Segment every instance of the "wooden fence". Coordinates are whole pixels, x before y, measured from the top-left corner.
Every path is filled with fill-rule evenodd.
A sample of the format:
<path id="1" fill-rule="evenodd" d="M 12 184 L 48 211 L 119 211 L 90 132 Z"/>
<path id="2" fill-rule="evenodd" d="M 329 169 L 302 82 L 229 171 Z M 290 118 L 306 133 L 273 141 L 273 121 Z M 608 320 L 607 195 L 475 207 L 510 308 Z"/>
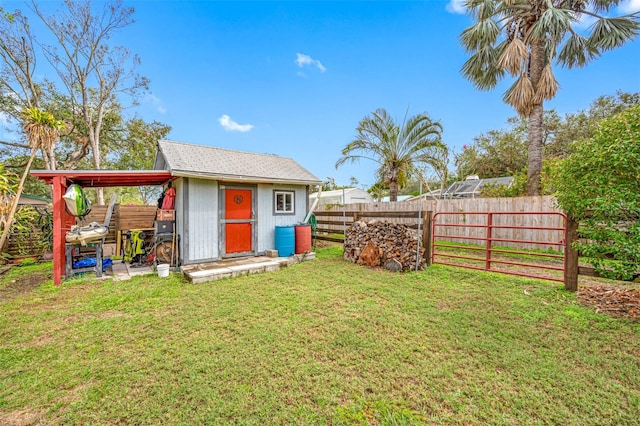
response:
<path id="1" fill-rule="evenodd" d="M 425 257 L 429 258 L 431 251 L 431 235 L 433 214 L 440 212 L 451 212 L 460 214 L 437 215 L 436 221 L 441 224 L 464 224 L 469 226 L 440 227 L 438 232 L 445 235 L 439 241 L 447 241 L 446 234 L 470 238 L 452 238 L 448 240 L 457 244 L 478 244 L 478 238 L 485 238 L 486 228 L 472 225 L 487 225 L 487 215 L 468 213 L 481 212 L 560 212 L 551 196 L 533 197 L 460 199 L 454 200 L 432 200 L 417 202 L 351 204 L 314 211 L 318 225 L 316 235 L 317 239 L 342 242 L 345 229 L 356 221 L 374 219 L 403 224 L 421 231 L 423 246 L 426 250 Z M 555 244 L 545 246 L 538 244 L 530 244 L 521 241 L 548 241 L 562 244 L 565 232 L 548 229 L 527 229 L 528 227 L 537 228 L 564 228 L 565 224 L 561 215 L 553 214 L 517 214 L 515 215 L 495 215 L 493 224 L 512 228 L 495 228 L 491 238 L 517 240 L 521 242 L 505 242 L 500 245 L 511 248 L 525 250 L 536 249 L 546 249 L 557 250 L 559 246 Z M 569 290 L 577 291 L 578 260 L 577 253 L 572 249 L 567 249 L 567 255 L 565 287 Z M 577 225 L 569 220 L 568 229 L 569 243 L 577 237 Z"/>
<path id="2" fill-rule="evenodd" d="M 350 204 L 342 206 L 334 206 L 328 209 L 321 209 L 314 212 L 318 222 L 318 239 L 342 242 L 342 240 L 337 234 L 343 234 L 345 229 L 358 219 L 382 219 L 389 222 L 406 224 L 417 228 L 416 220 L 420 211 L 425 212 L 430 211 L 434 213 L 443 212 L 467 213 L 480 212 L 560 212 L 551 196 L 533 197 L 457 199 L 453 200 L 430 200 L 419 202 L 371 203 L 361 204 Z M 507 215 L 496 218 L 496 225 L 530 227 L 542 227 L 555 228 L 563 226 L 562 219 L 557 215 Z M 497 229 L 494 238 L 506 238 L 522 240 L 562 242 L 563 234 L 556 231 L 523 229 L 515 232 L 508 229 Z M 478 240 L 472 237 L 483 238 L 485 229 L 472 227 L 458 228 L 443 228 L 443 232 L 453 235 L 470 237 L 466 239 L 450 239 L 456 242 L 466 244 L 476 244 Z M 438 223 L 452 224 L 462 222 L 467 225 L 486 225 L 486 215 L 442 215 L 438 217 Z M 508 243 L 508 247 L 522 249 L 553 249 L 558 247 L 551 245 L 547 247 L 523 243 Z"/>

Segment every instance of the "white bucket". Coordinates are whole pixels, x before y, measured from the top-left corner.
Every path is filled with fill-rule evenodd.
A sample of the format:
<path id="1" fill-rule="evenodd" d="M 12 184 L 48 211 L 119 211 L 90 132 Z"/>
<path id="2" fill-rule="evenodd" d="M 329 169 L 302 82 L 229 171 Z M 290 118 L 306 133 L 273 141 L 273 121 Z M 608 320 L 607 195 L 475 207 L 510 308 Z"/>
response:
<path id="1" fill-rule="evenodd" d="M 158 264 L 157 267 L 157 271 L 158 277 L 167 277 L 169 276 L 169 272 L 170 266 L 169 264 Z"/>

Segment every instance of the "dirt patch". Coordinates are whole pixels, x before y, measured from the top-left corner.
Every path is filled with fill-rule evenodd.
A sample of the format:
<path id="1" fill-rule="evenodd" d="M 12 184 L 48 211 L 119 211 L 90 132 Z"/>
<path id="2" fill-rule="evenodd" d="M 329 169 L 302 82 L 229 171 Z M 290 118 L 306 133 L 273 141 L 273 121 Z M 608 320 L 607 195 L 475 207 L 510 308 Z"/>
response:
<path id="1" fill-rule="evenodd" d="M 577 296 L 579 302 L 584 305 L 594 307 L 597 312 L 605 313 L 617 317 L 628 318 L 632 320 L 640 322 L 640 289 L 632 288 L 619 287 L 611 285 L 597 285 L 591 286 L 580 287 Z"/>
<path id="2" fill-rule="evenodd" d="M 29 293 L 34 289 L 38 287 L 43 283 L 52 278 L 52 272 L 46 273 L 38 272 L 40 273 L 35 273 L 26 275 L 22 275 L 12 280 L 6 285 L 0 288 L 0 300 L 8 300 L 20 295 Z"/>
<path id="3" fill-rule="evenodd" d="M 18 410 L 8 413 L 4 414 L 0 412 L 0 424 L 7 426 L 26 426 L 41 425 L 45 424 L 40 413 L 26 409 L 28 410 Z"/>
<path id="4" fill-rule="evenodd" d="M 65 404 L 70 404 L 80 399 L 83 393 L 84 393 L 91 387 L 91 383 L 84 383 L 74 387 L 70 389 L 60 398 L 60 402 L 67 403 Z"/>
<path id="5" fill-rule="evenodd" d="M 314 249 L 315 248 L 325 248 L 338 246 L 342 247 L 344 245 L 341 243 L 328 241 L 316 239 L 313 244 Z"/>

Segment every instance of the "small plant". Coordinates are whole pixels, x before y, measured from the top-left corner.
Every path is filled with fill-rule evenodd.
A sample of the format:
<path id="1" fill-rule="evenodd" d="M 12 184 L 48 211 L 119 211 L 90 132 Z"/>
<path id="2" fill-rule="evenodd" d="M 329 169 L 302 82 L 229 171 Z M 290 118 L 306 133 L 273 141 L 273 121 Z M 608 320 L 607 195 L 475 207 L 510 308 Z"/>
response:
<path id="1" fill-rule="evenodd" d="M 37 260 L 33 257 L 29 257 L 22 260 L 18 263 L 18 266 L 22 267 L 26 266 L 30 266 L 36 264 L 37 264 Z"/>

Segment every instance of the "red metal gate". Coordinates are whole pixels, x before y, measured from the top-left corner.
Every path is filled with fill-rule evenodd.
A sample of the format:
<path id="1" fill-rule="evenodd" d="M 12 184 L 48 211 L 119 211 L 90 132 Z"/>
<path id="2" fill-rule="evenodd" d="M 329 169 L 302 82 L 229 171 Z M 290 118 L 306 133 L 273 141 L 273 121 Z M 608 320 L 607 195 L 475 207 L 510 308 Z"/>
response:
<path id="1" fill-rule="evenodd" d="M 565 214 L 560 212 L 438 212 L 433 215 L 432 230 L 432 245 L 431 262 L 435 263 L 503 273 L 533 278 L 564 282 L 566 277 L 566 254 L 565 246 L 567 239 L 566 229 L 567 219 Z M 561 220 L 563 226 L 530 226 L 526 225 L 505 223 L 509 218 L 516 219 L 519 215 L 522 223 L 525 218 L 537 223 L 545 217 L 558 216 Z M 542 230 L 561 238 L 549 238 L 545 241 L 533 239 Z M 551 247 L 548 252 L 521 249 L 526 246 L 538 248 Z M 517 239 L 512 236 L 518 232 L 528 234 L 528 237 Z M 544 270 L 548 275 L 533 273 L 531 271 Z M 473 254 L 481 252 L 482 257 L 469 255 L 469 252 Z M 467 223 L 467 217 L 473 217 L 472 223 Z M 524 261 L 534 258 L 538 263 Z M 457 230 L 465 230 L 463 234 L 454 232 Z M 477 235 L 470 235 L 472 228 Z M 461 240 L 474 242 L 463 244 Z M 555 271 L 561 272 L 561 279 Z M 557 248 L 559 252 L 555 252 L 552 248 Z M 562 266 L 558 265 L 561 259 Z"/>

